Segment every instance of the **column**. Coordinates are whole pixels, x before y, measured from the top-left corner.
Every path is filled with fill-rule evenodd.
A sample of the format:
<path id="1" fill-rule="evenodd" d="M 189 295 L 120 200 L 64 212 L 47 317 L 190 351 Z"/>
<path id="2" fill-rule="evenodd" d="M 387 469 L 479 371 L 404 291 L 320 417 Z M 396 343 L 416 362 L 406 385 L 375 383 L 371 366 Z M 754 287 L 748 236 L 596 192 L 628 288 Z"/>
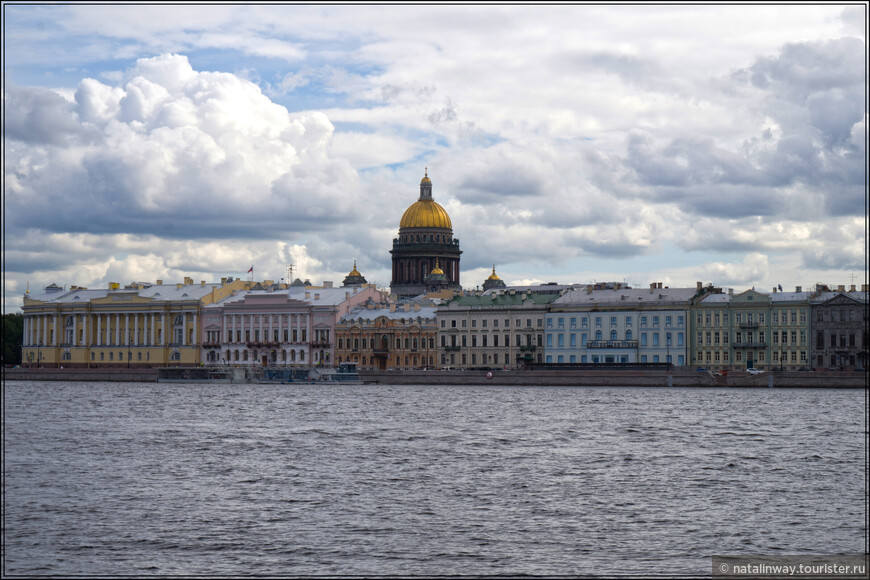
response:
<path id="1" fill-rule="evenodd" d="M 192 343 L 194 346 L 200 342 L 200 336 L 197 329 L 197 314 L 195 311 L 192 315 L 193 338 Z"/>
<path id="2" fill-rule="evenodd" d="M 139 315 L 137 312 L 134 316 L 134 344 L 139 345 L 142 343 L 139 339 L 139 327 L 138 323 Z"/>
<path id="3" fill-rule="evenodd" d="M 116 328 L 115 326 L 116 345 L 120 346 L 122 344 L 121 339 L 121 334 L 120 313 L 116 313 L 115 318 Z"/>
<path id="4" fill-rule="evenodd" d="M 181 329 L 182 327 L 181 336 L 181 345 L 184 346 L 186 345 L 186 325 L 187 317 L 185 312 L 181 312 Z M 173 330 L 174 333 L 174 327 Z"/>
<path id="5" fill-rule="evenodd" d="M 149 346 L 155 346 L 155 339 L 156 317 L 156 313 L 152 312 L 151 314 L 150 335 L 150 339 Z"/>
<path id="6" fill-rule="evenodd" d="M 131 343 L 130 343 L 129 320 L 129 313 L 125 313 L 124 337 L 124 344 L 129 347 Z"/>
<path id="7" fill-rule="evenodd" d="M 58 325 L 58 320 L 59 318 L 56 312 L 53 317 L 53 332 L 54 334 L 52 342 L 52 346 L 58 346 L 60 343 L 60 339 L 59 335 L 61 330 Z"/>
<path id="8" fill-rule="evenodd" d="M 42 344 L 46 346 L 50 345 L 49 344 L 48 337 L 48 325 L 49 319 L 47 314 L 42 314 L 42 325 L 43 337 Z"/>

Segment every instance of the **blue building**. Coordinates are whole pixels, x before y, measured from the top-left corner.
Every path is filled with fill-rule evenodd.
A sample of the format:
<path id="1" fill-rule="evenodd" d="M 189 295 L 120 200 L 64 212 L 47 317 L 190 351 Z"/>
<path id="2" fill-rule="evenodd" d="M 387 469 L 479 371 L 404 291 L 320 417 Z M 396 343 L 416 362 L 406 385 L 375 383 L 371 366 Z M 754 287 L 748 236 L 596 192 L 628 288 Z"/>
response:
<path id="1" fill-rule="evenodd" d="M 552 303 L 545 325 L 545 362 L 552 363 L 640 363 L 670 362 L 677 366 L 687 366 L 689 358 L 689 309 L 693 301 L 707 292 L 699 283 L 697 288 L 662 288 L 661 283 L 652 283 L 649 289 L 632 289 L 615 285 L 611 288 L 597 289 L 593 286 L 569 291 Z"/>

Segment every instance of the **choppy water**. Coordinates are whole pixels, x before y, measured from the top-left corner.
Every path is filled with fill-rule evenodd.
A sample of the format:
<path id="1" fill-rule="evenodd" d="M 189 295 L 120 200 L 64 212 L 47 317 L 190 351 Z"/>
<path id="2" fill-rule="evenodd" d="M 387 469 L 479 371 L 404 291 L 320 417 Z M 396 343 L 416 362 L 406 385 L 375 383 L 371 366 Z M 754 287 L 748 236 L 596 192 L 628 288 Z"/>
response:
<path id="1" fill-rule="evenodd" d="M 866 394 L 860 390 L 443 387 L 226 385 L 7 382 L 4 386 L 4 573 L 15 575 L 493 575 L 709 575 L 712 554 L 800 554 L 865 553 Z"/>

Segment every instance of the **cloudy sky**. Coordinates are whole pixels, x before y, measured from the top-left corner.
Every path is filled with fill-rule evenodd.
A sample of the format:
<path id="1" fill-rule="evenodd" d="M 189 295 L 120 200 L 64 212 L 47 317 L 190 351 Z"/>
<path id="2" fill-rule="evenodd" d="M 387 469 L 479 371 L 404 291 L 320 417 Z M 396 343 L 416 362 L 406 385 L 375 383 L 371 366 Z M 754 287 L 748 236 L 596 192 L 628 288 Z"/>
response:
<path id="1" fill-rule="evenodd" d="M 317 6 L 22 5 L 3 3 L 3 233 L 4 311 L 17 310 L 26 287 L 74 284 L 94 288 L 117 282 L 244 277 L 253 264 L 256 279 L 281 280 L 292 262 L 295 277 L 341 282 L 355 261 L 371 283 L 390 285 L 390 246 L 403 211 L 417 198 L 424 167 L 428 167 L 435 199 L 448 210 L 462 249 L 462 282 L 466 289 L 481 285 L 493 266 L 507 283 L 608 281 L 693 287 L 696 280 L 737 289 L 864 283 L 867 275 L 866 115 L 866 5 L 595 6 Z"/>

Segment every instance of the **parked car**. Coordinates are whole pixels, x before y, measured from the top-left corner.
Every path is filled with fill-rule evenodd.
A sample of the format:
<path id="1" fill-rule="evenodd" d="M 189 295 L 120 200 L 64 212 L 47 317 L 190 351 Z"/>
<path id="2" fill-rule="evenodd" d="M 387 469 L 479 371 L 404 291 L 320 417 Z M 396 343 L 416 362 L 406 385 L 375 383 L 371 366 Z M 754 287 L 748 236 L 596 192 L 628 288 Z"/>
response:
<path id="1" fill-rule="evenodd" d="M 753 368 L 748 368 L 747 367 L 746 372 L 752 375 L 755 375 L 763 373 L 764 371 Z"/>

